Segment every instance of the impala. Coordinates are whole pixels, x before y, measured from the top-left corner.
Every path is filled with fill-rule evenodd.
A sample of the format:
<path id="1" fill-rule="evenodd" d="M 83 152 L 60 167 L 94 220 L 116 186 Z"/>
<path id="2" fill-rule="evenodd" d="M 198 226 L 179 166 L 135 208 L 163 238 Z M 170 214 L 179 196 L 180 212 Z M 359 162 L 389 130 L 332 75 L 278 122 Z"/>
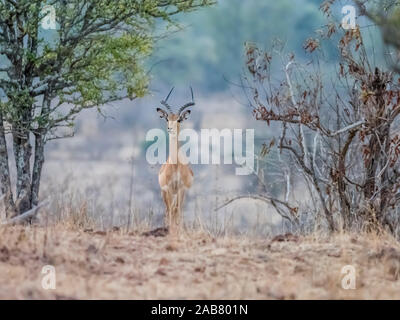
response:
<path id="1" fill-rule="evenodd" d="M 181 123 L 187 119 L 191 112 L 188 108 L 195 105 L 194 101 L 192 87 L 191 90 L 192 101 L 180 107 L 176 113 L 173 112 L 171 107 L 167 102 L 174 88 L 172 88 L 165 100 L 162 100 L 161 103 L 166 109 L 156 108 L 161 118 L 167 120 L 167 125 L 169 137 L 169 155 L 166 163 L 162 165 L 159 174 L 159 181 L 162 197 L 166 207 L 165 222 L 170 233 L 177 233 L 181 229 L 182 223 L 182 211 L 186 190 L 190 188 L 193 182 L 193 172 L 185 160 L 185 156 L 179 152 L 179 141 L 178 139 Z"/>

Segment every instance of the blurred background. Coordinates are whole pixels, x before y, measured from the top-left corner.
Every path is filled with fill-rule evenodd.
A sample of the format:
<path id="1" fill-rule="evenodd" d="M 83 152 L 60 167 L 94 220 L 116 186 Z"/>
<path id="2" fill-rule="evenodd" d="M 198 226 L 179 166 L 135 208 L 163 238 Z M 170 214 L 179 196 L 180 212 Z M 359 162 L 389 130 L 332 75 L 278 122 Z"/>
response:
<path id="1" fill-rule="evenodd" d="M 245 43 L 255 43 L 262 48 L 279 45 L 285 53 L 293 52 L 298 60 L 306 62 L 308 58 L 303 47 L 305 40 L 316 33 L 326 22 L 319 9 L 322 0 L 219 0 L 217 5 L 178 18 L 179 28 L 166 35 L 161 34 L 154 55 L 148 60 L 148 70 L 152 78 L 149 97 L 132 101 L 126 100 L 102 108 L 105 117 L 92 110 L 84 112 L 79 118 L 74 139 L 55 140 L 48 144 L 42 189 L 42 195 L 52 194 L 76 205 L 82 205 L 81 198 L 89 216 L 101 226 L 147 223 L 151 227 L 161 226 L 164 212 L 158 181 L 159 166 L 148 165 L 145 158 L 147 144 L 145 138 L 147 131 L 153 128 L 165 129 L 166 123 L 156 114 L 156 108 L 174 85 L 175 90 L 169 101 L 171 105 L 178 106 L 190 101 L 190 85 L 194 90 L 196 105 L 193 109 L 189 120 L 184 123 L 184 127 L 199 130 L 203 128 L 255 128 L 255 154 L 259 153 L 262 143 L 266 142 L 273 128 L 255 120 L 242 88 L 242 77 L 245 65 Z M 195 176 L 194 183 L 187 196 L 184 213 L 186 225 L 207 225 L 208 229 L 217 232 L 224 232 L 228 228 L 235 231 L 258 233 L 262 234 L 281 232 L 283 227 L 281 218 L 265 203 L 252 200 L 240 200 L 215 212 L 215 208 L 234 196 L 256 193 L 266 185 L 273 195 L 279 197 L 283 190 L 284 178 L 274 175 L 274 168 L 267 157 L 256 163 L 256 170 L 263 169 L 262 181 L 255 175 L 235 176 L 236 165 L 192 165 Z M 329 69 L 334 63 L 334 47 L 325 47 L 325 69 Z M 297 194 L 301 196 L 301 185 Z"/>

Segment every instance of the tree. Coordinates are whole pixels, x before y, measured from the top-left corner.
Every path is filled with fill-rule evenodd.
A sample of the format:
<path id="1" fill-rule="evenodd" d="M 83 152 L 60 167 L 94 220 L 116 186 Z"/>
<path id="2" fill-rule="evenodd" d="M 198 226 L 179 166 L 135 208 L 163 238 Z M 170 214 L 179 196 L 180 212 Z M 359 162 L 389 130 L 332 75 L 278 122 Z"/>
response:
<path id="1" fill-rule="evenodd" d="M 297 177 L 303 181 L 315 206 L 315 214 L 322 212 L 326 219 L 328 228 L 333 231 L 341 227 L 347 230 L 361 226 L 375 229 L 387 226 L 394 233 L 399 222 L 397 207 L 400 197 L 400 174 L 399 170 L 400 142 L 399 122 L 400 118 L 400 91 L 399 78 L 391 72 L 375 65 L 365 46 L 360 28 L 342 31 L 334 22 L 329 22 L 326 27 L 321 39 L 308 39 L 303 48 L 313 53 L 311 62 L 304 66 L 297 62 L 293 55 L 280 55 L 283 63 L 283 81 L 275 81 L 277 75 L 271 76 L 271 65 L 275 60 L 274 55 L 253 46 L 247 47 L 247 66 L 249 74 L 246 87 L 250 89 L 251 103 L 256 120 L 264 121 L 269 125 L 276 123 L 281 126 L 280 134 L 276 136 L 273 142 L 265 145 L 277 147 L 279 153 L 286 157 L 284 161 L 291 163 Z M 328 78 L 321 71 L 321 64 L 318 54 L 321 42 L 325 39 L 330 39 L 334 33 L 341 33 L 338 49 L 340 61 L 336 69 L 338 76 Z M 298 220 L 296 204 L 288 203 L 289 197 L 285 197 L 287 215 Z M 328 1 L 321 8 L 329 16 L 330 5 L 333 1 Z"/>
<path id="2" fill-rule="evenodd" d="M 142 65 L 144 58 L 151 53 L 153 44 L 156 39 L 155 25 L 158 20 L 171 24 L 173 21 L 171 16 L 211 4 L 212 0 L 73 0 L 0 0 L 0 52 L 1 56 L 0 81 L 1 94 L 0 107 L 0 176 L 1 190 L 5 199 L 6 215 L 10 217 L 26 212 L 38 203 L 41 174 L 44 161 L 44 147 L 48 141 L 70 135 L 67 128 L 72 127 L 76 116 L 84 109 L 96 107 L 101 112 L 101 105 L 124 98 L 132 99 L 142 96 L 146 93 L 148 79 Z M 15 196 L 11 185 L 9 161 L 10 157 L 15 157 L 16 169 L 16 177 Z M 55 13 L 56 19 L 55 30 L 47 30 L 51 19 Z M 6 134 L 12 135 L 12 151 L 7 145 Z"/>

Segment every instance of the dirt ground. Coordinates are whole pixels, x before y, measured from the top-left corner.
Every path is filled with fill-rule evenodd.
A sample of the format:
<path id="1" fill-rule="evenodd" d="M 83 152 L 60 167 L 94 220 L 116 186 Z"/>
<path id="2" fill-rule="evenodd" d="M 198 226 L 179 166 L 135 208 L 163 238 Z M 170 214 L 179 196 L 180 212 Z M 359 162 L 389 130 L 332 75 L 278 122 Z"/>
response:
<path id="1" fill-rule="evenodd" d="M 253 239 L 247 236 L 231 236 L 215 238 L 202 232 L 187 232 L 178 238 L 127 233 L 117 230 L 106 232 L 87 230 L 78 230 L 59 225 L 50 227 L 4 227 L 0 229 L 0 299 L 351 299 L 400 299 L 400 245 L 388 236 L 356 235 L 337 235 L 329 237 L 314 236 L 300 237 L 289 235 L 276 237 L 272 239 Z M 356 289 L 346 290 L 342 288 L 342 267 L 352 265 L 356 271 Z M 45 290 L 42 286 L 43 278 L 49 274 L 42 274 L 44 265 L 52 265 L 55 269 L 56 289 Z"/>

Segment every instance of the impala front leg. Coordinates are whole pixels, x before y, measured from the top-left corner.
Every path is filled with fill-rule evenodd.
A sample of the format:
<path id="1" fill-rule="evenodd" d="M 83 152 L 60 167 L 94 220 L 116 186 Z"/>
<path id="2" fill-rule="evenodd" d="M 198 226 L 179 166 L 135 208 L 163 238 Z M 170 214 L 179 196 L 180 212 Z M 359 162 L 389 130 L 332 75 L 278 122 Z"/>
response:
<path id="1" fill-rule="evenodd" d="M 178 195 L 178 203 L 177 218 L 176 216 L 177 221 L 177 225 L 180 227 L 182 226 L 183 220 L 182 214 L 183 210 L 183 208 L 185 197 L 185 190 L 181 190 Z"/>
<path id="2" fill-rule="evenodd" d="M 163 191 L 161 192 L 163 200 L 165 204 L 166 209 L 165 211 L 164 224 L 169 228 L 171 224 L 171 197 L 168 191 L 161 190 Z"/>

